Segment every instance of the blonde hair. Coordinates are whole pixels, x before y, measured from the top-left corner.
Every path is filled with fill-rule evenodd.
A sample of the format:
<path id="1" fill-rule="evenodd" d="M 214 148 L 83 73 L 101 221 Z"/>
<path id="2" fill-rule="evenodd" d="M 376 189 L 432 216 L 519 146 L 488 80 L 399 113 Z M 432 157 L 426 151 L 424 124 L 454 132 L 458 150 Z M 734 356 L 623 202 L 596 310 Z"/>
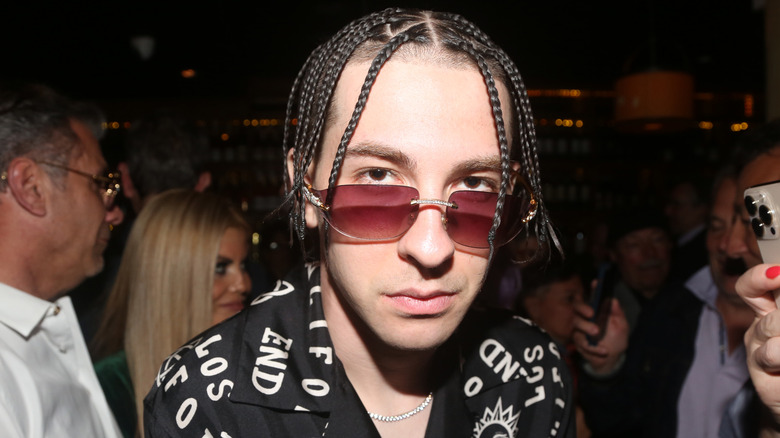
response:
<path id="1" fill-rule="evenodd" d="M 187 341 L 212 324 L 212 293 L 215 267 L 221 239 L 228 228 L 236 228 L 250 233 L 250 227 L 239 211 L 217 195 L 189 190 L 175 189 L 153 196 L 144 207 L 135 222 L 126 245 L 115 283 L 109 297 L 95 344 L 97 357 L 103 357 L 125 349 L 134 391 L 138 425 L 137 436 L 143 436 L 142 425 L 143 399 L 153 384 L 160 365 L 166 357 Z"/>

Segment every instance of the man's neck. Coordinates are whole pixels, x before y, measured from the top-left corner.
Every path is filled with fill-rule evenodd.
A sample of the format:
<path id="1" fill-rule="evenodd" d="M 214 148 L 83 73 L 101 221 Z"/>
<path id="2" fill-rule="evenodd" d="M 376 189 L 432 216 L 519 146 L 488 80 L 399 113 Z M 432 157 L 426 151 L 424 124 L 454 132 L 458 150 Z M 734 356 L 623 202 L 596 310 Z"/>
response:
<path id="1" fill-rule="evenodd" d="M 41 299 L 53 302 L 79 283 L 71 284 L 72 272 L 60 268 L 57 264 L 59 259 L 49 246 L 47 234 L 51 225 L 40 221 L 22 222 L 29 218 L 17 208 L 0 208 L 0 215 L 6 215 L 0 223 L 0 241 L 3 245 L 3 250 L 0 254 L 0 282 Z M 4 198 L 2 202 L 8 204 L 13 201 Z"/>
<path id="2" fill-rule="evenodd" d="M 336 293 L 327 284 L 327 280 L 323 279 L 322 288 L 323 309 L 336 355 L 342 363 L 347 376 L 367 410 L 384 415 L 394 415 L 408 411 L 418 405 L 433 390 L 429 373 L 436 351 L 400 351 L 384 344 L 364 326 L 356 326 L 358 318 L 349 316 L 345 310 L 348 306 L 341 302 Z"/>
<path id="3" fill-rule="evenodd" d="M 12 260 L 7 257 L 0 257 L 0 282 L 19 290 L 41 299 L 53 302 L 65 294 L 68 290 L 62 290 L 55 287 L 56 281 L 51 281 L 51 272 L 42 271 L 38 268 L 46 264 L 36 266 L 30 263 L 26 263 L 21 253 L 16 253 L 16 257 Z"/>

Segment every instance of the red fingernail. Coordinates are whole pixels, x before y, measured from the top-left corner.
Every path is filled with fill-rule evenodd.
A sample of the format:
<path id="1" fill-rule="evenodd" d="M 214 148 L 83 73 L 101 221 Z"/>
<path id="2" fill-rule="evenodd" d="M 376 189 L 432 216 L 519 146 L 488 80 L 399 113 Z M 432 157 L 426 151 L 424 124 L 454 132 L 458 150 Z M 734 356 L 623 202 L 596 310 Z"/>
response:
<path id="1" fill-rule="evenodd" d="M 780 266 L 775 266 L 768 268 L 765 274 L 767 278 L 772 279 L 776 278 L 780 273 Z"/>

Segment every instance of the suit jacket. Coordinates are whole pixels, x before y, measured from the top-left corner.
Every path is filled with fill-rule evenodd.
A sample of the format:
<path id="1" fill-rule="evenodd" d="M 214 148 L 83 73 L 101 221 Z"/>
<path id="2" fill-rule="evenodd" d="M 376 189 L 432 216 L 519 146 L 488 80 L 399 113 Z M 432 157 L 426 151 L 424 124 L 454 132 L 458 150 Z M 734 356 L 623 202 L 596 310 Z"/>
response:
<path id="1" fill-rule="evenodd" d="M 653 300 L 647 302 L 643 308 L 636 328 L 630 338 L 625 363 L 615 375 L 604 378 L 597 378 L 585 372 L 578 375 L 580 402 L 594 438 L 615 437 L 674 437 L 677 430 L 677 401 L 685 379 L 694 359 L 696 334 L 703 303 L 681 284 L 676 283 L 666 288 Z"/>

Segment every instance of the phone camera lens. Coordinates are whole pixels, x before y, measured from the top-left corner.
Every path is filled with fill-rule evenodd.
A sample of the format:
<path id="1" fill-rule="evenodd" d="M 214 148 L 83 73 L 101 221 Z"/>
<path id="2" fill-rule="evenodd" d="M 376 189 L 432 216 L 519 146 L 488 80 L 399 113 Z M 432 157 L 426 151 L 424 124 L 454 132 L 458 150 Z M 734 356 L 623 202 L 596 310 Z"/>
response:
<path id="1" fill-rule="evenodd" d="M 761 221 L 766 225 L 770 225 L 772 221 L 772 213 L 769 209 L 769 208 L 764 205 L 761 205 L 758 210 Z"/>
<path id="2" fill-rule="evenodd" d="M 759 238 L 763 237 L 764 231 L 764 224 L 759 220 L 755 218 L 751 221 L 751 222 L 753 230 L 756 236 Z"/>
<path id="3" fill-rule="evenodd" d="M 756 203 L 755 199 L 751 196 L 746 196 L 744 200 L 746 208 L 749 214 L 752 216 L 756 214 Z"/>

